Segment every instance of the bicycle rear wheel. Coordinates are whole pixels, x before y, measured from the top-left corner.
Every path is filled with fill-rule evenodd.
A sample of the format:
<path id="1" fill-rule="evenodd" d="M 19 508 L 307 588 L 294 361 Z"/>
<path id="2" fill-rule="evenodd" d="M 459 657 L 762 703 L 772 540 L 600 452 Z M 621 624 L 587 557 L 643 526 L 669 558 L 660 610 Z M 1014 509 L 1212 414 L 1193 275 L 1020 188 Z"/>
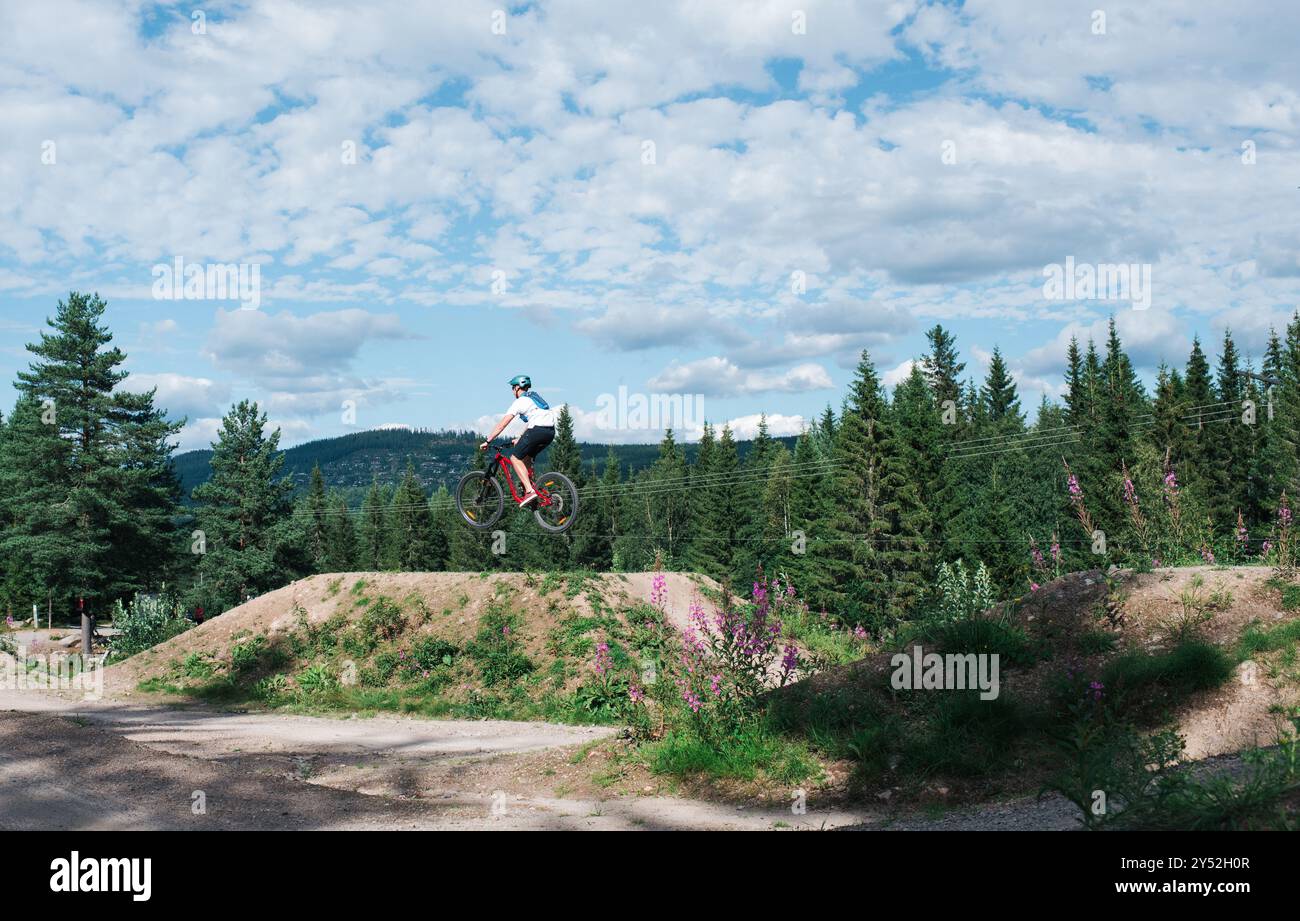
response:
<path id="1" fill-rule="evenodd" d="M 535 512 L 535 518 L 540 527 L 551 533 L 562 533 L 570 528 L 576 518 L 578 506 L 578 494 L 575 486 L 564 474 L 549 472 L 533 479 L 539 494 L 538 506 Z"/>
<path id="2" fill-rule="evenodd" d="M 458 511 L 467 524 L 478 529 L 486 529 L 492 527 L 500 518 L 504 509 L 504 498 L 501 486 L 494 476 L 490 477 L 482 471 L 473 471 L 463 476 L 456 489 L 455 500 Z"/>

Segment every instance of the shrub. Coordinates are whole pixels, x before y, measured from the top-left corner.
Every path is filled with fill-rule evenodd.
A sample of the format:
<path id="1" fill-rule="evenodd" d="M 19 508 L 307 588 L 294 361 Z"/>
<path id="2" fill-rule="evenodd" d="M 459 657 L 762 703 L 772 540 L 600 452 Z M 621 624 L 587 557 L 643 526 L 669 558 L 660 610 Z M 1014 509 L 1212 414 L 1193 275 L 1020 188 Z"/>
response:
<path id="1" fill-rule="evenodd" d="M 321 693 L 333 688 L 336 683 L 328 668 L 322 664 L 317 664 L 309 667 L 297 675 L 297 685 L 303 693 L 310 695 Z"/>
<path id="2" fill-rule="evenodd" d="M 427 678 L 432 671 L 452 665 L 460 651 L 454 644 L 435 637 L 423 637 L 416 641 L 409 652 L 404 649 L 398 651 L 397 658 L 403 677 L 410 679 L 423 677 Z"/>
<path id="3" fill-rule="evenodd" d="M 257 666 L 266 643 L 265 636 L 257 635 L 232 645 L 230 652 L 232 672 L 237 673 L 251 670 Z"/>
<path id="4" fill-rule="evenodd" d="M 111 640 L 111 657 L 115 661 L 128 657 L 158 644 L 189 629 L 194 625 L 189 619 L 181 615 L 175 602 L 167 596 L 137 594 L 127 607 L 123 607 L 120 601 L 115 602 L 112 617 L 114 626 L 121 632 Z"/>
<path id="5" fill-rule="evenodd" d="M 518 620 L 504 609 L 504 602 L 498 599 L 489 604 L 475 639 L 465 650 L 474 658 L 485 685 L 490 686 L 516 680 L 532 672 L 535 667 L 531 660 L 513 645 L 513 634 Z"/>
<path id="6" fill-rule="evenodd" d="M 360 626 L 363 633 L 384 640 L 393 640 L 405 629 L 405 619 L 399 607 L 386 597 L 380 597 L 371 601 L 360 621 Z"/>

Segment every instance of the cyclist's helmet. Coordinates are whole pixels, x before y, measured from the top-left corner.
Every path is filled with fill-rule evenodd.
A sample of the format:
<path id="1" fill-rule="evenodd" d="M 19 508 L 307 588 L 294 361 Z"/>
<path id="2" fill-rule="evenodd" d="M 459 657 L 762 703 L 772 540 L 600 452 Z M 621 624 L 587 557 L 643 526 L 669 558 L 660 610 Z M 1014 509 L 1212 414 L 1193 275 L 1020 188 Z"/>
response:
<path id="1" fill-rule="evenodd" d="M 528 375 L 520 374 L 512 378 L 509 382 L 510 388 L 520 387 L 526 390 L 531 388 L 531 379 Z"/>

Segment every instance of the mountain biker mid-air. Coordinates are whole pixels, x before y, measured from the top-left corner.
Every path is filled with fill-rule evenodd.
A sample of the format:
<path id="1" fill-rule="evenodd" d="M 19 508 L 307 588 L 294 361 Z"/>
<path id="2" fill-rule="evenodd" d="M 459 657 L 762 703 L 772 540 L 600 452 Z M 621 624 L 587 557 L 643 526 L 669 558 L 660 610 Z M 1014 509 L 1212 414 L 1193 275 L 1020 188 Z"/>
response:
<path id="1" fill-rule="evenodd" d="M 523 508 L 539 498 L 528 472 L 528 462 L 535 459 L 539 453 L 551 443 L 555 436 L 556 414 L 542 397 L 531 390 L 531 380 L 529 376 L 520 374 L 512 378 L 509 383 L 515 398 L 494 430 L 478 448 L 483 451 L 517 416 L 527 425 L 525 430 L 515 441 L 509 457 L 525 491 L 519 503 Z"/>

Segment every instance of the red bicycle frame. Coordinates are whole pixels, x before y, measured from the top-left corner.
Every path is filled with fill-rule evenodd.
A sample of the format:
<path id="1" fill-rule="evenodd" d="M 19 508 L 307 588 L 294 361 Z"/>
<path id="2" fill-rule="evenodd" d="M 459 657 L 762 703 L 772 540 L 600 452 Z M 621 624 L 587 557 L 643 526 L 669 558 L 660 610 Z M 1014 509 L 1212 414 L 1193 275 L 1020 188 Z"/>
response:
<path id="1" fill-rule="evenodd" d="M 518 504 L 522 498 L 518 493 L 515 487 L 515 483 L 512 473 L 512 464 L 501 451 L 497 450 L 493 462 L 499 466 L 504 475 L 507 486 L 514 501 Z M 539 498 L 538 502 L 539 506 L 550 506 L 552 502 L 550 495 L 536 482 L 532 461 L 525 461 L 528 470 L 530 479 L 532 479 Z"/>

